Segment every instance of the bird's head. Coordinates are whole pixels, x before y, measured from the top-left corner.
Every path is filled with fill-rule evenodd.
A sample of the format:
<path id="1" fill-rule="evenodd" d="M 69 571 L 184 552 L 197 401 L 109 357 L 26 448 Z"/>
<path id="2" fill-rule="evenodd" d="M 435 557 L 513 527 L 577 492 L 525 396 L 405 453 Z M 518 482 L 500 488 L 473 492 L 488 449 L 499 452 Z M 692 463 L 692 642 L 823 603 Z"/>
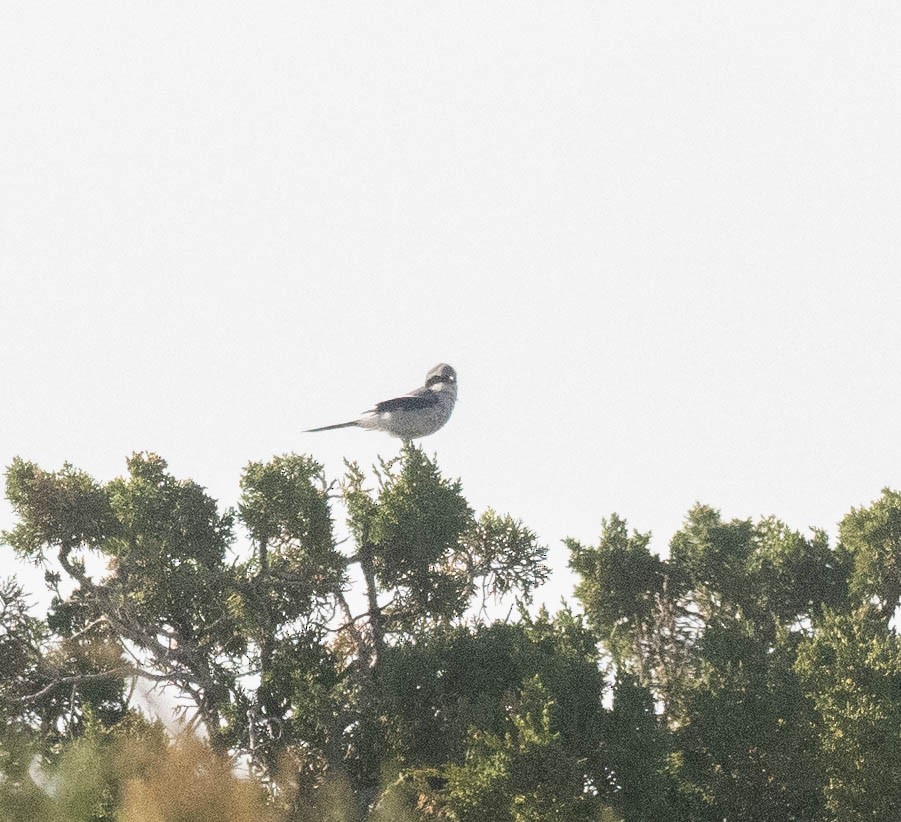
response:
<path id="1" fill-rule="evenodd" d="M 451 366 L 445 363 L 440 363 L 430 370 L 426 375 L 425 382 L 425 386 L 433 390 L 439 391 L 451 389 L 456 395 L 457 381 L 457 375 L 455 369 Z"/>

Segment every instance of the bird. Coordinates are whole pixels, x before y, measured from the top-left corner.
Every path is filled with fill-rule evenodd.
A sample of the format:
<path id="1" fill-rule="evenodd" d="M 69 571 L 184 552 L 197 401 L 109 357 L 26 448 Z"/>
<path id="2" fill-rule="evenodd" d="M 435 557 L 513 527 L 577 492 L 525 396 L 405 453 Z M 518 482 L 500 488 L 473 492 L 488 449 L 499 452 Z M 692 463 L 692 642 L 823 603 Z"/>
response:
<path id="1" fill-rule="evenodd" d="M 449 420 L 457 398 L 457 374 L 453 367 L 445 363 L 440 363 L 426 373 L 424 385 L 395 398 L 380 402 L 357 419 L 307 430 L 303 433 L 311 433 L 353 427 L 382 431 L 399 438 L 406 442 L 435 433 Z"/>

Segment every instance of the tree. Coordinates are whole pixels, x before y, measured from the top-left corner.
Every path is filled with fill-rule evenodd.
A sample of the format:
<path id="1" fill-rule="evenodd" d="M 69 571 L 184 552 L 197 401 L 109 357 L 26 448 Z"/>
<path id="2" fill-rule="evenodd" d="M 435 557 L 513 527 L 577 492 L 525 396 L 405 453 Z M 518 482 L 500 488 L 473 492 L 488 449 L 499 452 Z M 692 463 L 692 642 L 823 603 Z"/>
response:
<path id="1" fill-rule="evenodd" d="M 685 648 L 688 642 L 687 627 L 682 616 L 678 616 L 678 594 L 664 562 L 649 550 L 650 534 L 630 533 L 625 520 L 615 514 L 602 522 L 601 540 L 596 548 L 589 548 L 572 539 L 564 541 L 570 551 L 570 565 L 580 578 L 575 590 L 576 597 L 582 602 L 588 619 L 609 654 L 618 672 L 636 677 L 638 683 L 651 689 L 666 703 L 670 697 L 672 686 L 681 676 Z"/>
<path id="2" fill-rule="evenodd" d="M 796 668 L 805 687 L 810 694 L 820 720 L 817 752 L 824 775 L 826 804 L 833 820 L 892 819 L 901 803 L 901 643 L 895 631 L 887 630 L 879 610 L 861 608 L 851 613 L 827 615 L 816 633 L 804 640 L 799 650 Z"/>
<path id="3" fill-rule="evenodd" d="M 437 802 L 451 820 L 466 822 L 489 819 L 499 822 L 572 822 L 596 820 L 609 813 L 596 788 L 587 782 L 584 767 L 571 748 L 562 742 L 560 733 L 553 730 L 555 703 L 536 675 L 525 682 L 509 709 L 502 734 L 480 730 L 470 731 L 462 764 L 450 763 L 443 771 L 442 789 L 437 794 Z"/>
<path id="4" fill-rule="evenodd" d="M 759 634 L 754 624 L 744 620 L 707 626 L 699 646 L 694 677 L 684 688 L 677 722 L 672 729 L 673 756 L 670 765 L 681 795 L 687 799 L 694 819 L 776 822 L 795 820 L 818 820 L 822 818 L 822 769 L 817 753 L 816 716 L 794 670 L 798 638 L 782 632 L 774 643 Z"/>
<path id="5" fill-rule="evenodd" d="M 667 759 L 670 752 L 670 742 L 666 728 L 659 720 L 650 689 L 641 685 L 633 675 L 620 673 L 615 679 L 612 691 L 612 709 L 604 716 L 600 748 L 600 769 L 603 773 L 608 802 L 627 822 L 655 822 L 662 819 L 680 819 L 680 810 L 673 780 L 668 772 Z"/>
<path id="6" fill-rule="evenodd" d="M 880 498 L 867 508 L 853 508 L 841 521 L 839 534 L 841 547 L 847 554 L 852 567 L 850 579 L 851 592 L 858 604 L 872 604 L 887 623 L 892 618 L 901 601 L 901 493 L 884 488 Z"/>
<path id="7" fill-rule="evenodd" d="M 593 549 L 570 541 L 571 563 L 581 578 L 576 589 L 590 622 L 624 683 L 629 683 L 635 699 L 644 688 L 657 708 L 658 735 L 643 734 L 656 766 L 620 764 L 618 780 L 636 786 L 640 801 L 620 805 L 629 818 L 639 819 L 652 806 L 658 817 L 720 820 L 817 819 L 822 806 L 822 782 L 816 754 L 816 717 L 794 669 L 798 644 L 805 631 L 827 608 L 840 606 L 847 594 L 845 553 L 832 551 L 821 531 L 807 538 L 774 519 L 723 521 L 717 510 L 700 504 L 689 511 L 683 526 L 672 538 L 669 560 L 650 554 L 648 534 L 629 533 L 625 521 L 615 516 L 605 521 L 599 545 Z"/>
<path id="8" fill-rule="evenodd" d="M 286 455 L 245 467 L 235 510 L 222 510 L 198 483 L 173 477 L 164 460 L 153 454 L 132 455 L 125 475 L 103 484 L 68 464 L 52 472 L 18 459 L 7 470 L 7 492 L 18 519 L 4 539 L 20 556 L 42 566 L 53 598 L 46 614 L 34 615 L 15 580 L 0 581 L 0 819 L 114 820 L 120 818 L 262 819 L 274 822 L 424 822 L 442 820 L 801 821 L 889 818 L 900 801 L 901 650 L 892 618 L 901 592 L 897 576 L 901 495 L 891 491 L 843 520 L 835 549 L 820 530 L 802 535 L 775 518 L 725 521 L 713 507 L 691 508 L 665 559 L 650 552 L 650 535 L 634 531 L 615 513 L 605 521 L 596 547 L 567 540 L 583 614 L 566 607 L 554 615 L 525 608 L 548 574 L 545 549 L 521 521 L 492 511 L 472 512 L 459 481 L 446 478 L 423 450 L 407 446 L 368 473 L 352 462 L 336 483 L 308 456 Z M 145 718 L 133 700 L 137 680 L 178 695 L 187 733 L 174 737 Z M 513 607 L 504 621 L 489 621 L 488 606 L 506 597 Z M 350 538 L 339 541 L 333 519 L 337 506 L 345 508 Z"/>
<path id="9" fill-rule="evenodd" d="M 90 714 L 111 725 L 129 713 L 127 683 L 139 676 L 177 690 L 219 753 L 247 759 L 252 769 L 295 814 L 303 814 L 308 795 L 325 785 L 345 785 L 359 817 L 374 803 L 392 765 L 379 738 L 394 719 L 378 714 L 384 656 L 395 647 L 431 631 L 460 626 L 472 605 L 509 594 L 525 599 L 546 578 L 545 549 L 522 523 L 489 510 L 475 519 L 456 481 L 447 480 L 422 450 L 407 445 L 397 459 L 379 465 L 373 490 L 359 467 L 351 464 L 340 489 L 356 544 L 351 554 L 339 550 L 333 532 L 330 506 L 335 489 L 309 457 L 288 455 L 248 466 L 241 480 L 242 496 L 236 511 L 222 511 L 198 484 L 172 477 L 164 460 L 150 453 L 131 456 L 127 475 L 103 485 L 70 465 L 52 473 L 19 459 L 7 471 L 7 492 L 19 522 L 4 538 L 19 555 L 44 565 L 56 594 L 46 625 L 28 623 L 14 590 L 10 590 L 10 653 L 22 658 L 22 673 L 5 682 L 11 714 L 20 718 L 39 704 L 48 706 L 38 734 L 48 755 L 61 717 L 70 736 L 83 734 L 83 718 Z M 349 593 L 354 566 L 362 576 L 363 610 L 355 612 Z M 246 531 L 246 544 L 237 544 L 236 527 Z M 63 578 L 73 591 L 61 594 Z"/>

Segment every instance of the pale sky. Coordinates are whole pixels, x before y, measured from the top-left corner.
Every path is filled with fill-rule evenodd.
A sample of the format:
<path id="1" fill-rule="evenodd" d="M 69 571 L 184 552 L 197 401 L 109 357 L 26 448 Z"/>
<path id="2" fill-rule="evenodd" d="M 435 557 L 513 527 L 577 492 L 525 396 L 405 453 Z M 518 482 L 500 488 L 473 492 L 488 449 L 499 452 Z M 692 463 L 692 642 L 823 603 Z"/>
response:
<path id="1" fill-rule="evenodd" d="M 541 596 L 553 606 L 571 590 L 562 538 L 596 542 L 602 517 L 618 511 L 662 552 L 693 502 L 705 501 L 732 518 L 777 514 L 795 528 L 834 527 L 851 506 L 869 503 L 884 486 L 901 487 L 901 5 L 894 2 L 403 2 L 355 3 L 7 2 L 0 20 L 0 464 L 18 455 L 55 470 L 67 459 L 103 481 L 120 474 L 133 450 L 158 451 L 176 475 L 196 479 L 225 505 L 235 503 L 242 466 L 287 451 L 310 452 L 337 478 L 345 456 L 367 465 L 398 450 L 397 440 L 354 429 L 313 435 L 300 430 L 344 419 L 421 383 L 428 368 L 443 360 L 459 371 L 460 398 L 449 425 L 421 443 L 462 486 L 472 506 L 520 516 L 549 547 L 557 575 Z M 6 501 L 0 503 L 0 529 L 14 524 Z"/>

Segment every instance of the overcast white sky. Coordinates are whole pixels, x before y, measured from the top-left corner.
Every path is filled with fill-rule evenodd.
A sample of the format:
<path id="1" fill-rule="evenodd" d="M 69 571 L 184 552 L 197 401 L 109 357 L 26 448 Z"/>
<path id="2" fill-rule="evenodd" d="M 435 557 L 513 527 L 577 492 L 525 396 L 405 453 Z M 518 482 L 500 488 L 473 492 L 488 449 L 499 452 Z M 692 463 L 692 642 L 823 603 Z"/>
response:
<path id="1" fill-rule="evenodd" d="M 367 464 L 397 451 L 396 440 L 357 430 L 305 436 L 303 428 L 339 421 L 421 382 L 427 369 L 444 360 L 460 372 L 460 397 L 451 423 L 423 444 L 462 485 L 472 505 L 520 516 L 550 547 L 559 574 L 544 595 L 553 604 L 570 590 L 561 538 L 596 541 L 602 516 L 618 511 L 663 549 L 695 500 L 718 506 L 728 518 L 777 514 L 797 528 L 834 526 L 846 511 L 901 483 L 901 192 L 901 5 L 893 2 L 540 2 L 24 3 L 7 1 L 0 8 L 0 449 L 3 467 L 17 454 L 55 470 L 67 459 L 105 481 L 122 472 L 132 450 L 155 450 L 227 505 L 236 501 L 242 466 L 286 451 L 311 452 L 336 477 L 346 456 Z M 1 503 L 0 529 L 14 524 L 8 504 Z"/>

